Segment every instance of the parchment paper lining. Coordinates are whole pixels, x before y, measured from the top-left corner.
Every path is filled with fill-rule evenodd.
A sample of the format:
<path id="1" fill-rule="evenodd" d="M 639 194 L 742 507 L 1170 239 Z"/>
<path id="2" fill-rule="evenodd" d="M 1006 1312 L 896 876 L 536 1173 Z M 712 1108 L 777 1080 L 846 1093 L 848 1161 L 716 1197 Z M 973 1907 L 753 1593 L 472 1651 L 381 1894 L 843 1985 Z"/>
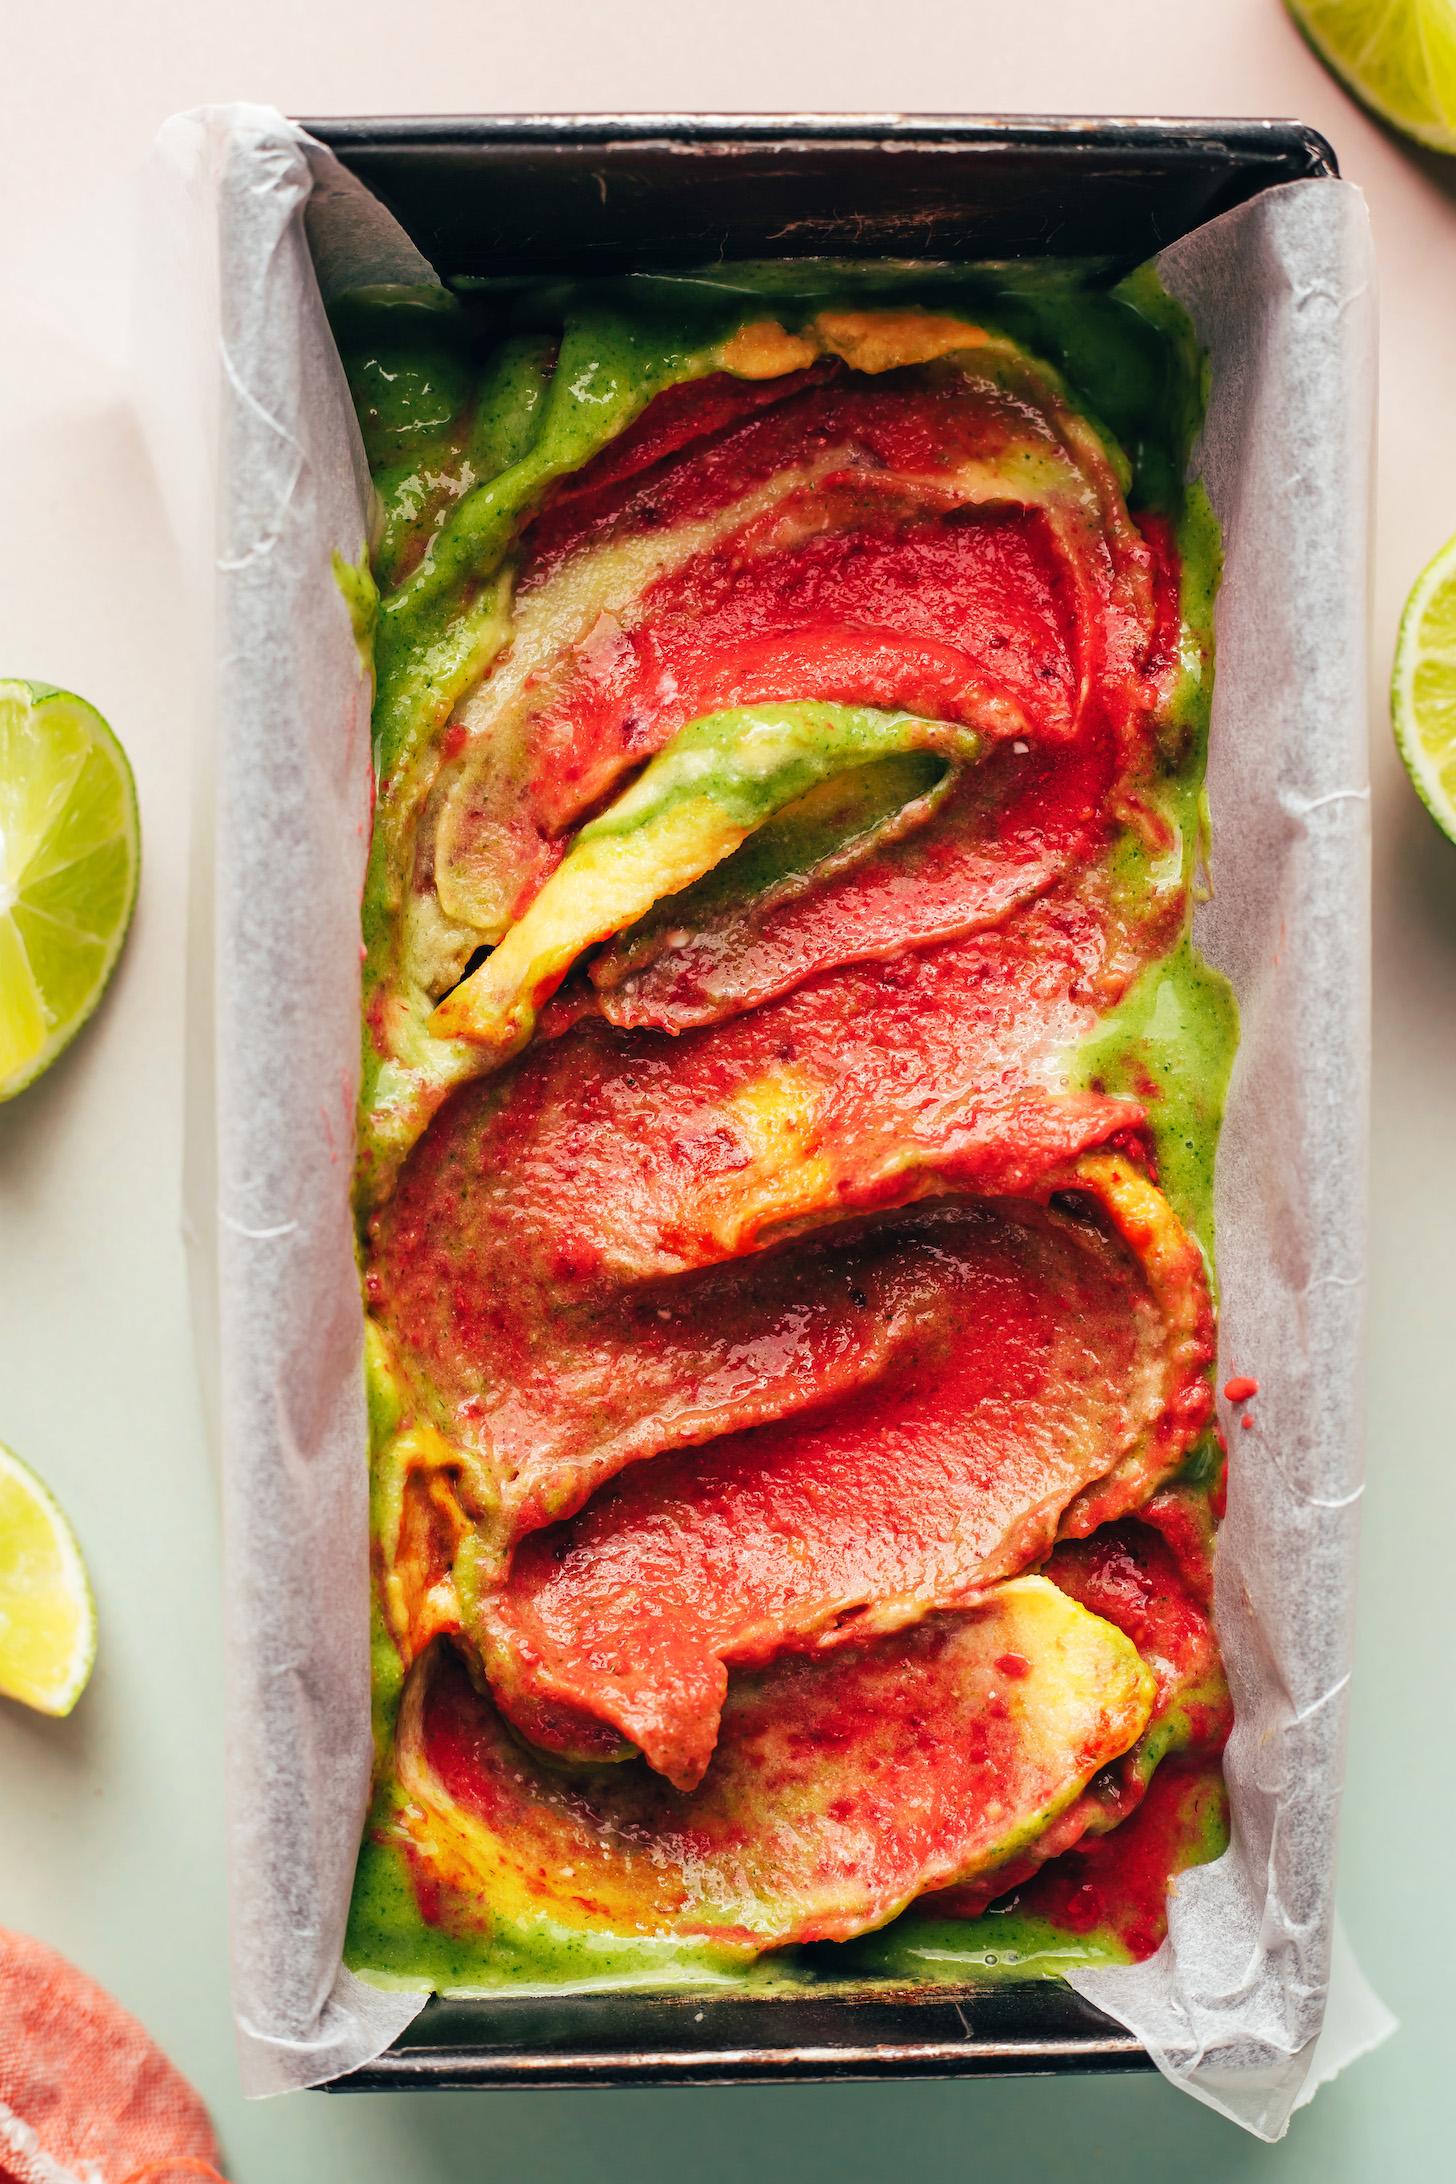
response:
<path id="1" fill-rule="evenodd" d="M 201 837 L 198 906 L 215 916 L 197 984 L 188 1202 L 205 1348 L 215 1344 L 227 1549 L 234 1992 L 246 2090 L 258 2094 L 323 2082 L 378 2055 L 418 2010 L 420 1996 L 376 1991 L 340 1967 L 340 1950 L 369 1774 L 366 1515 L 360 1312 L 348 1204 L 357 1054 L 358 908 L 368 825 L 368 690 L 330 564 L 362 552 L 367 476 L 321 297 L 358 282 L 432 277 L 391 216 L 321 148 L 269 109 L 227 108 L 170 122 L 159 143 L 160 173 L 199 288 L 189 313 L 205 378 L 220 364 L 215 752 Z M 1313 180 L 1272 191 L 1174 245 L 1158 263 L 1211 353 L 1213 394 L 1197 464 L 1225 530 L 1211 761 L 1215 896 L 1198 914 L 1199 945 L 1235 982 L 1244 1026 L 1217 1174 L 1224 1374 L 1258 1377 L 1257 1432 L 1233 1434 L 1232 1488 L 1218 1567 L 1218 1617 L 1239 1711 L 1228 1759 L 1235 1847 L 1178 1887 L 1166 1945 L 1147 1965 L 1077 1974 L 1076 1988 L 1139 2035 L 1166 2076 L 1263 2137 L 1279 2136 L 1298 2097 L 1384 2036 L 1390 2021 L 1348 1961 L 1330 2033 L 1315 2059 L 1334 1942 L 1332 1899 L 1360 1486 L 1368 1018 L 1365 558 L 1373 387 L 1373 308 L 1365 205 L 1347 184 Z"/>

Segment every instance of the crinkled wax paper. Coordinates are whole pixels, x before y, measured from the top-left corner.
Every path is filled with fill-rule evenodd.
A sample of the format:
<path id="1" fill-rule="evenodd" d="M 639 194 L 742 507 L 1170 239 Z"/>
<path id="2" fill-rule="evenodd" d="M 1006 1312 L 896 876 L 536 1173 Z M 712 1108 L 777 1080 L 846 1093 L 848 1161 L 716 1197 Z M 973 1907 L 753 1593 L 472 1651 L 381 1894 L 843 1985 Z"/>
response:
<path id="1" fill-rule="evenodd" d="M 249 2091 L 315 2084 L 372 2058 L 409 2022 L 420 1998 L 370 1989 L 339 1965 L 370 1764 L 361 1323 L 348 1198 L 356 1075 L 360 891 L 368 825 L 368 689 L 330 561 L 364 548 L 366 476 L 321 298 L 357 281 L 433 277 L 394 221 L 326 152 L 270 110 L 232 109 L 170 123 L 160 146 L 175 218 L 195 229 L 189 278 L 221 366 L 215 756 L 199 891 L 214 917 L 189 1195 L 202 1299 L 215 1302 L 216 1395 L 225 1470 L 235 2002 Z M 1374 333 L 1365 207 L 1353 188 L 1322 179 L 1285 186 L 1217 220 L 1163 253 L 1162 278 L 1189 309 L 1212 358 L 1212 397 L 1198 462 L 1226 538 L 1211 760 L 1215 895 L 1199 914 L 1199 942 L 1236 984 L 1244 1023 L 1218 1171 L 1224 1371 L 1257 1376 L 1259 1432 L 1234 1435 L 1229 1510 L 1218 1563 L 1218 1614 L 1239 1714 L 1228 1756 L 1235 1846 L 1178 1885 L 1166 1945 L 1148 1964 L 1078 1973 L 1076 1988 L 1137 2033 L 1167 2076 L 1261 2135 L 1277 2137 L 1299 2095 L 1383 2036 L 1390 2022 L 1349 1964 L 1317 2059 L 1334 1939 L 1332 1900 L 1359 1499 L 1368 1055 L 1365 566 Z"/>
<path id="2" fill-rule="evenodd" d="M 1222 1370 L 1258 1378 L 1257 1433 L 1231 1432 L 1229 1503 L 1216 1564 L 1216 1621 L 1234 1693 L 1236 1726 L 1224 1760 L 1236 1827 L 1230 1853 L 1179 1882 L 1165 1946 L 1143 1966 L 1073 1974 L 1078 1990 L 1138 2033 L 1164 2073 L 1263 2137 L 1279 2136 L 1300 2093 L 1385 2036 L 1391 2022 L 1343 1951 L 1339 2045 L 1315 2058 L 1332 1958 L 1331 1909 L 1362 1476 L 1369 1044 L 1366 555 L 1374 380 L 1373 272 L 1365 203 L 1349 184 L 1312 180 L 1270 191 L 1175 244 L 1158 259 L 1163 284 L 1187 307 L 1211 360 L 1211 396 L 1196 465 L 1224 530 L 1209 766 L 1213 894 L 1194 920 L 1199 947 L 1235 984 L 1242 1027 L 1215 1178 Z"/>

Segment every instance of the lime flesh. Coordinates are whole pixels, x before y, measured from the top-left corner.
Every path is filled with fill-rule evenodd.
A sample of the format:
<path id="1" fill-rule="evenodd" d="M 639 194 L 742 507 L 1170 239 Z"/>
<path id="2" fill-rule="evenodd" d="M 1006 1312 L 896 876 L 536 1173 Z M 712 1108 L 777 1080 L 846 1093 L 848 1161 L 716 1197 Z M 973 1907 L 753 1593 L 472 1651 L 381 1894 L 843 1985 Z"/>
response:
<path id="1" fill-rule="evenodd" d="M 1456 0 L 1287 0 L 1291 11 L 1320 55 L 1366 105 L 1401 131 L 1438 151 L 1456 151 Z"/>
<path id="2" fill-rule="evenodd" d="M 96 1650 L 96 1621 L 92 1593 L 80 1549 L 66 1517 L 46 1487 L 21 1460 L 0 1443 L 0 1694 L 56 1717 L 70 1713 L 90 1677 Z"/>
<path id="3" fill-rule="evenodd" d="M 1416 789 L 1443 832 L 1456 842 L 1456 539 L 1452 537 L 1418 578 L 1403 612 L 1393 672 L 1391 698 L 1392 718 L 1399 750 Z"/>
<path id="4" fill-rule="evenodd" d="M 0 1102 L 16 1095 L 44 1071 L 92 1013 L 111 974 L 125 937 L 135 898 L 140 852 L 135 792 L 127 757 L 104 719 L 82 699 L 47 685 L 0 680 Z"/>

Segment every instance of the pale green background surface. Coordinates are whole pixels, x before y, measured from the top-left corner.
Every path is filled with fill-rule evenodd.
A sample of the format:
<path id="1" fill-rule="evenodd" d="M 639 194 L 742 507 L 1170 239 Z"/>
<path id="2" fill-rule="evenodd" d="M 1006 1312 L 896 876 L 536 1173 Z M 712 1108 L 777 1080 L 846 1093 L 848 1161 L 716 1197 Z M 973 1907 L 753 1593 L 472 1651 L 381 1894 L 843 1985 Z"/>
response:
<path id="1" fill-rule="evenodd" d="M 78 686 L 109 714 L 136 761 L 147 842 L 138 925 L 104 1014 L 43 1085 L 0 1115 L 0 1433 L 45 1471 L 73 1513 L 97 1581 L 103 1640 L 95 1683 L 70 1723 L 42 1723 L 0 1703 L 0 1921 L 39 1933 L 72 1955 L 144 2018 L 212 2103 L 236 2184 L 468 2180 L 889 2179 L 1277 2179 L 1277 2184 L 1396 2184 L 1448 2177 L 1452 1951 L 1450 1667 L 1456 1651 L 1449 1467 L 1456 1414 L 1456 861 L 1408 792 L 1372 692 L 1376 921 L 1370 1477 L 1341 1882 L 1346 1922 L 1367 1972 L 1404 2023 L 1394 2041 L 1320 2096 L 1278 2149 L 1263 2148 L 1153 2079 L 599 2094 L 239 2099 L 226 1995 L 220 1780 L 222 1736 L 216 1497 L 194 1391 L 180 1230 L 182 995 L 186 920 L 188 709 L 178 653 L 182 595 L 148 474 L 113 381 L 9 292 L 0 338 L 0 669 Z M 1295 113 L 1325 129 L 1371 202 L 1382 288 L 1382 384 L 1374 655 L 1382 682 L 1405 587 L 1456 521 L 1456 179 L 1383 138 L 1322 74 L 1272 0 L 1062 0 L 736 1 L 699 14 L 684 0 L 564 0 L 507 12 L 475 0 L 252 0 L 245 19 L 180 0 L 7 9 L 0 79 L 0 264 L 118 186 L 168 109 L 242 95 L 303 112 L 657 108 Z"/>

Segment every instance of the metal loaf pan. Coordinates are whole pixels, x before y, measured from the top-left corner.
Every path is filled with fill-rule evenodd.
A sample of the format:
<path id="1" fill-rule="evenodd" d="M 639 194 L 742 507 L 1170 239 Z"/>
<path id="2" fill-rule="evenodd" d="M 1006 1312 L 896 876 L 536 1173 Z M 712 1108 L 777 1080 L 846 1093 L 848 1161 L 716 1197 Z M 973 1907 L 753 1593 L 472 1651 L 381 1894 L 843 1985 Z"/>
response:
<path id="1" fill-rule="evenodd" d="M 1338 172 L 1330 145 L 1296 121 L 934 116 L 532 116 L 310 119 L 303 124 L 387 205 L 443 277 L 592 275 L 762 258 L 939 259 L 1094 258 L 1114 276 L 1270 186 Z M 899 1986 L 764 1996 L 607 1993 L 433 1999 L 383 2057 L 335 2082 L 331 2090 L 691 2084 L 1038 2074 L 1151 2068 L 1138 2040 L 1056 1981 L 917 1991 Z"/>

